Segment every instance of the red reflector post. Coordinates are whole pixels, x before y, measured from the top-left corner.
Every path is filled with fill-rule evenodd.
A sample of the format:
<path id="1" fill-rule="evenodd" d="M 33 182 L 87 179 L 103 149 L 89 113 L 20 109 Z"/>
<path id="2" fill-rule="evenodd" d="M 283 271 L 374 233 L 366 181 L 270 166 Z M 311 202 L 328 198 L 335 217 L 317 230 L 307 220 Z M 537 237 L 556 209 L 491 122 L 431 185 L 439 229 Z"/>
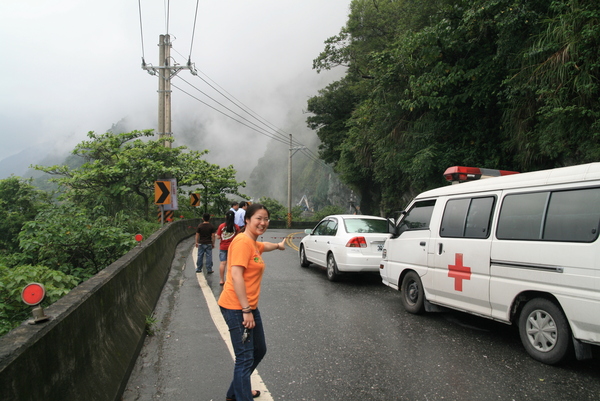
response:
<path id="1" fill-rule="evenodd" d="M 364 237 L 355 237 L 351 239 L 350 239 L 346 245 L 346 247 L 366 248 L 368 246 Z"/>

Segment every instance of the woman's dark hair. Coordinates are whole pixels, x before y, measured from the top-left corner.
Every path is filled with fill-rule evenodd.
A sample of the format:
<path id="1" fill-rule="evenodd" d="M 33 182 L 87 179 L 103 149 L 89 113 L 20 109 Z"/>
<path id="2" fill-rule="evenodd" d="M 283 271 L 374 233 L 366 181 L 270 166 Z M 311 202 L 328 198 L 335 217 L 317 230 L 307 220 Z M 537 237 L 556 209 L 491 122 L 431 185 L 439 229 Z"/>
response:
<path id="1" fill-rule="evenodd" d="M 226 230 L 224 231 L 231 232 L 235 232 L 235 227 L 234 223 L 235 213 L 230 210 L 226 212 L 225 217 Z"/>
<path id="2" fill-rule="evenodd" d="M 268 215 L 269 219 L 270 217 L 270 213 L 266 207 L 264 205 L 256 203 L 254 203 L 250 205 L 246 211 L 245 216 L 245 220 L 246 224 L 257 211 L 262 209 L 266 211 Z"/>

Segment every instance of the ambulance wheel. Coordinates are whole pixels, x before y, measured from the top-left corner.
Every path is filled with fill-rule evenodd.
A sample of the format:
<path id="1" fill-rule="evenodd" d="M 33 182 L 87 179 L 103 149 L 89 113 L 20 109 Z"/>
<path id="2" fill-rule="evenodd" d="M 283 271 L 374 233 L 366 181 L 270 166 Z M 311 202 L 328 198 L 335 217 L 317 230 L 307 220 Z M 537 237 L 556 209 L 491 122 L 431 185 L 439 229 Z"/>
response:
<path id="1" fill-rule="evenodd" d="M 535 298 L 525 304 L 519 318 L 519 331 L 522 342 L 526 350 L 532 358 L 541 362 L 552 365 L 562 362 L 572 354 L 573 348 L 571 331 L 567 320 L 561 309 L 553 302 L 544 298 Z"/>
<path id="2" fill-rule="evenodd" d="M 305 249 L 303 245 L 301 245 L 300 248 L 299 252 L 300 260 L 300 266 L 303 267 L 308 267 L 310 264 L 311 263 L 307 260 L 306 255 Z"/>
<path id="3" fill-rule="evenodd" d="M 401 286 L 401 300 L 404 307 L 408 312 L 415 314 L 420 314 L 424 312 L 424 305 L 425 297 L 422 283 L 418 274 L 414 271 L 410 271 L 403 278 Z"/>
<path id="4" fill-rule="evenodd" d="M 327 258 L 327 267 L 326 269 L 327 273 L 327 277 L 330 281 L 334 282 L 339 280 L 340 276 L 334 256 L 331 252 Z"/>

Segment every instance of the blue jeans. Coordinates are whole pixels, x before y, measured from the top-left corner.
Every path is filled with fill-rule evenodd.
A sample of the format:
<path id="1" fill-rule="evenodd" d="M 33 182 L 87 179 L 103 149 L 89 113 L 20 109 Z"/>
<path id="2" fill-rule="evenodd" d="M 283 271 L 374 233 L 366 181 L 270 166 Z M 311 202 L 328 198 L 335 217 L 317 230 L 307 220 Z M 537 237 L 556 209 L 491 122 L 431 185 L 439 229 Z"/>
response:
<path id="1" fill-rule="evenodd" d="M 202 269 L 204 255 L 206 255 L 206 264 L 207 271 L 211 271 L 213 267 L 212 254 L 212 244 L 198 244 L 198 254 L 197 265 L 196 267 L 198 271 Z"/>
<path id="2" fill-rule="evenodd" d="M 243 315 L 241 310 L 233 310 L 227 309 L 220 307 L 221 311 L 228 326 L 235 355 L 235 363 L 233 379 L 226 395 L 227 398 L 234 398 L 238 401 L 253 401 L 251 385 L 251 375 L 265 355 L 267 350 L 262 322 L 259 310 L 253 310 L 254 319 L 256 326 L 251 330 L 249 330 L 249 335 L 246 341 L 242 344 L 242 336 L 244 331 L 243 322 Z"/>

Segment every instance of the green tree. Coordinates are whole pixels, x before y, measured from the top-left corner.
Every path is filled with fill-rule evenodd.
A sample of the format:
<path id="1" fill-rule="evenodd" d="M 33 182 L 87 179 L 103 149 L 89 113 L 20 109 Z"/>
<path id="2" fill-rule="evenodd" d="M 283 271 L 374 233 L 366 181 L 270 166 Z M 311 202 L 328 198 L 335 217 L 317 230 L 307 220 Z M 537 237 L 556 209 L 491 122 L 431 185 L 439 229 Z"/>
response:
<path id="1" fill-rule="evenodd" d="M 600 83 L 600 3 L 588 0 L 577 0 L 569 2 L 555 1 L 548 2 L 543 21 L 537 32 L 527 40 L 517 56 L 520 62 L 517 73 L 505 80 L 507 105 L 504 123 L 511 131 L 507 147 L 516 154 L 516 161 L 523 171 L 596 161 L 600 160 L 600 105 L 598 99 Z"/>
<path id="2" fill-rule="evenodd" d="M 259 203 L 266 207 L 269 211 L 271 220 L 277 220 L 286 221 L 288 212 L 286 207 L 276 200 L 268 197 L 261 197 L 257 203 Z"/>
<path id="3" fill-rule="evenodd" d="M 50 201 L 50 194 L 35 189 L 31 184 L 31 180 L 25 180 L 12 176 L 0 181 L 0 252 L 10 254 L 18 251 L 18 235 L 24 223 L 34 218 L 40 207 Z"/>
<path id="4" fill-rule="evenodd" d="M 94 275 L 134 247 L 136 243 L 134 238 L 135 234 L 126 232 L 122 227 L 127 224 L 127 217 L 122 213 L 116 215 L 112 218 L 107 217 L 100 208 L 90 211 L 68 202 L 58 205 L 50 205 L 39 212 L 35 219 L 25 224 L 19 236 L 23 263 L 46 266 L 77 278 L 82 281 Z"/>
<path id="5" fill-rule="evenodd" d="M 64 189 L 64 198 L 91 210 L 100 205 L 108 216 L 124 211 L 131 217 L 150 218 L 150 209 L 154 201 L 154 180 L 171 177 L 177 179 L 179 188 L 200 186 L 206 207 L 210 204 L 221 201 L 226 193 L 238 193 L 238 187 L 245 185 L 234 180 L 235 171 L 231 165 L 225 169 L 201 159 L 208 151 L 188 151 L 185 146 L 171 148 L 164 146 L 164 141 L 144 139 L 154 135 L 151 130 L 117 134 L 110 132 L 100 135 L 92 132 L 88 133 L 89 141 L 84 141 L 76 146 L 72 153 L 86 160 L 80 167 L 74 168 L 64 165 L 47 167 L 35 165 L 36 169 L 62 177 L 53 179 Z"/>
<path id="6" fill-rule="evenodd" d="M 235 180 L 236 171 L 232 165 L 223 168 L 215 164 L 209 163 L 201 158 L 206 152 L 191 151 L 181 155 L 179 160 L 180 166 L 178 173 L 180 185 L 190 187 L 189 193 L 196 192 L 201 193 L 201 202 L 204 213 L 210 213 L 223 216 L 230 207 L 230 201 L 228 196 L 232 194 L 245 198 L 247 197 L 239 191 L 239 188 L 246 186 L 245 182 L 239 182 Z"/>
<path id="7" fill-rule="evenodd" d="M 363 202 L 371 201 L 363 211 L 372 214 L 378 205 L 385 211 L 393 210 L 419 192 L 442 184 L 442 172 L 453 164 L 526 171 L 598 160 L 600 149 L 598 145 L 598 73 L 599 3 L 588 0 L 572 2 L 533 0 L 424 1 L 376 1 L 354 0 L 347 24 L 339 35 L 327 41 L 325 50 L 313 64 L 317 70 L 343 65 L 348 68 L 346 76 L 309 100 L 309 126 L 316 130 L 322 142 L 320 156 L 333 165 L 343 179 L 359 192 Z"/>
<path id="8" fill-rule="evenodd" d="M 316 131 L 321 140 L 320 157 L 333 165 L 343 181 L 356 191 L 361 199 L 361 208 L 365 214 L 380 214 L 381 195 L 384 190 L 380 182 L 373 179 L 376 173 L 377 144 L 383 132 L 387 132 L 392 124 L 391 119 L 383 112 L 384 120 L 380 121 L 367 115 L 379 106 L 372 98 L 374 92 L 383 89 L 377 78 L 379 65 L 373 62 L 379 53 L 385 51 L 399 36 L 421 25 L 441 2 L 437 1 L 378 1 L 356 0 L 351 3 L 351 10 L 347 24 L 338 35 L 327 40 L 325 49 L 313 63 L 313 67 L 319 71 L 341 65 L 348 67 L 346 77 L 330 85 L 308 101 L 308 110 L 314 114 L 307 119 L 308 126 Z M 376 127 L 369 123 L 378 122 Z M 355 116 L 358 110 L 364 111 Z"/>

